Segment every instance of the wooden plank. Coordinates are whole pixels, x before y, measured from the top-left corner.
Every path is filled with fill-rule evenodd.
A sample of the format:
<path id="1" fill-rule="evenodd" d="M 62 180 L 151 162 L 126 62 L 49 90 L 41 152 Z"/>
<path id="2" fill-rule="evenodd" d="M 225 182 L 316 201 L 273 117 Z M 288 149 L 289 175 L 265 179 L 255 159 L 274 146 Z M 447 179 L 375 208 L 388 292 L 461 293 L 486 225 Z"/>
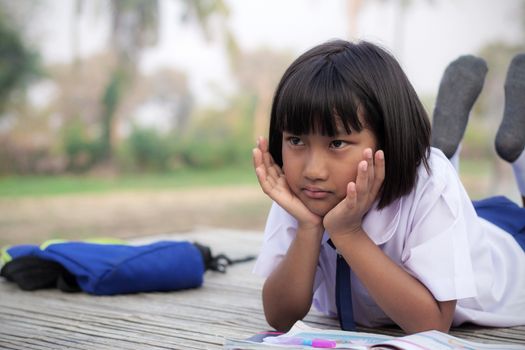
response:
<path id="1" fill-rule="evenodd" d="M 31 292 L 20 291 L 16 286 L 3 280 L 0 281 L 0 348 L 5 349 L 115 349 L 221 349 L 225 338 L 243 339 L 259 331 L 269 329 L 264 317 L 260 295 L 263 281 L 250 273 L 254 262 L 229 267 L 227 274 L 207 271 L 203 288 L 167 293 L 147 293 L 112 296 L 93 296 L 81 293 L 69 294 L 54 290 L 43 290 Z M 233 258 L 257 253 L 263 237 L 259 232 L 239 232 L 203 229 L 203 231 L 177 235 L 167 235 L 138 239 L 134 243 L 145 243 L 163 239 L 196 241 L 210 245 L 214 254 L 225 253 Z M 477 327 L 462 327 L 451 331 L 453 335 L 478 341 L 494 342 L 525 343 L 525 327 L 497 329 Z M 320 328 L 338 328 L 337 320 L 328 318 L 313 311 L 304 319 L 307 323 Z M 365 331 L 396 335 L 403 334 L 398 328 L 361 329 Z"/>

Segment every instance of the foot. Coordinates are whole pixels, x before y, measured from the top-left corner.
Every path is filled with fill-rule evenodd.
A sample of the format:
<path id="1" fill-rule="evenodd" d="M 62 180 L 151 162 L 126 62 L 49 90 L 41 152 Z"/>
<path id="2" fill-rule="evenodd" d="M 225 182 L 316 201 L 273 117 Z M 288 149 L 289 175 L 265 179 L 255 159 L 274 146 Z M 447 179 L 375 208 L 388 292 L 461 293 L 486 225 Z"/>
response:
<path id="1" fill-rule="evenodd" d="M 446 69 L 440 83 L 436 104 L 433 115 L 432 128 L 432 137 L 431 142 L 432 146 L 439 148 L 450 159 L 456 151 L 463 137 L 470 111 L 482 89 L 485 77 L 488 69 L 484 60 L 480 58 L 470 55 L 460 57 L 451 63 Z"/>
<path id="2" fill-rule="evenodd" d="M 505 85 L 505 103 L 503 119 L 496 135 L 495 144 L 496 150 L 499 156 L 508 162 L 512 163 L 520 156 L 524 149 L 525 143 L 525 54 L 519 54 L 513 58 L 508 70 Z"/>

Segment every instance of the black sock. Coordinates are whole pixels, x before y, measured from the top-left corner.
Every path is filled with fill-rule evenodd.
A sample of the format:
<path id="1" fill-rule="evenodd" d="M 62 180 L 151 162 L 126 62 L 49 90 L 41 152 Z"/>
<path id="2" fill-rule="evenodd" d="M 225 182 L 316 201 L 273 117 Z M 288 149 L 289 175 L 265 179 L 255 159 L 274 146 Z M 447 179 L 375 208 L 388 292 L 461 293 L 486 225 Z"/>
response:
<path id="1" fill-rule="evenodd" d="M 445 155 L 450 158 L 454 155 L 463 137 L 470 111 L 482 88 L 488 68 L 484 60 L 471 55 L 464 55 L 449 64 L 445 71 L 440 84 L 432 121 L 432 138 L 431 145 L 442 150 Z"/>
<path id="2" fill-rule="evenodd" d="M 503 119 L 496 135 L 495 144 L 498 155 L 503 159 L 511 163 L 515 161 L 522 153 L 525 145 L 525 54 L 519 54 L 513 58 L 508 70 L 505 83 L 505 103 Z"/>

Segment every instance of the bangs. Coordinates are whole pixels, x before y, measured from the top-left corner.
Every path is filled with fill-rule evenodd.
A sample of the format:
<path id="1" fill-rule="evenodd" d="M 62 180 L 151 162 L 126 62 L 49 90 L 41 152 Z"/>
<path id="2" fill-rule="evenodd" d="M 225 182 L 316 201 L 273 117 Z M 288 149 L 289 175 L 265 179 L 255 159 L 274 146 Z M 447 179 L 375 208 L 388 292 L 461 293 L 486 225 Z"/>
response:
<path id="1" fill-rule="evenodd" d="M 356 43 L 340 40 L 334 40 L 314 47 L 300 56 L 288 67 L 279 83 L 273 99 L 270 119 L 268 149 L 277 166 L 283 167 L 283 132 L 299 135 L 314 134 L 333 137 L 339 132 L 361 132 L 365 127 L 375 135 L 377 149 L 383 150 L 385 155 L 385 179 L 381 187 L 378 208 L 382 209 L 412 191 L 417 181 L 419 168 L 422 163 L 430 175 L 428 160 L 430 145 L 430 121 L 414 89 L 396 59 L 385 50 L 376 45 L 364 41 Z"/>
<path id="2" fill-rule="evenodd" d="M 282 86 L 279 94 L 276 98 L 276 125 L 277 130 L 281 132 L 285 131 L 293 134 L 300 135 L 314 133 L 332 137 L 338 133 L 338 127 L 342 125 L 348 134 L 353 130 L 359 132 L 364 128 L 358 117 L 358 109 L 361 104 L 355 93 L 356 89 L 351 82 L 345 81 L 344 77 L 340 74 L 329 58 L 325 60 L 314 60 L 291 74 Z"/>

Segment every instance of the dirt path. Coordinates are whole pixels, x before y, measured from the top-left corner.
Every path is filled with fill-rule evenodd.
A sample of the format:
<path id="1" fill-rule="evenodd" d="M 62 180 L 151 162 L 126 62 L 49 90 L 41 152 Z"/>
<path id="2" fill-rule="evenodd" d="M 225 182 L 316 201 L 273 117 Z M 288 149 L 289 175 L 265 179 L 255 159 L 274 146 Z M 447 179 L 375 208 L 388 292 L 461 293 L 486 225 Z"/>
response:
<path id="1" fill-rule="evenodd" d="M 36 243 L 52 238 L 78 239 L 103 236 L 125 238 L 164 233 L 187 231 L 200 226 L 207 226 L 255 230 L 263 230 L 270 202 L 257 186 L 233 186 L 231 187 L 207 188 L 186 190 L 119 192 L 103 194 L 84 194 L 38 198 L 0 199 L 0 245 L 27 243 Z"/>

